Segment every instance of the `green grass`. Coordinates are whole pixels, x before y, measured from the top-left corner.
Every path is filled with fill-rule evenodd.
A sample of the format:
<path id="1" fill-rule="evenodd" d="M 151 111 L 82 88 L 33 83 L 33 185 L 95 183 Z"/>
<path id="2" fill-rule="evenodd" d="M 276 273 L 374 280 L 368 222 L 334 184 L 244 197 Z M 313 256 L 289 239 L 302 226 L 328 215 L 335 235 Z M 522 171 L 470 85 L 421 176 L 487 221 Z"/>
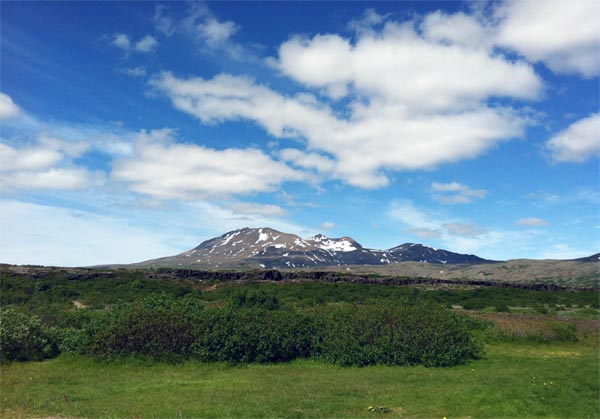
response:
<path id="1" fill-rule="evenodd" d="M 82 357 L 64 356 L 49 361 L 7 364 L 1 367 L 1 416 L 8 418 L 60 416 L 93 418 L 100 417 L 377 417 L 452 418 L 541 418 L 545 417 L 600 418 L 598 340 L 596 335 L 582 342 L 540 345 L 517 343 L 488 345 L 486 358 L 453 368 L 385 367 L 346 368 L 307 360 L 296 361 L 288 364 L 232 366 L 224 364 L 205 364 L 191 361 L 175 365 L 130 359 L 107 363 Z M 387 407 L 389 412 L 370 412 L 368 406 Z"/>

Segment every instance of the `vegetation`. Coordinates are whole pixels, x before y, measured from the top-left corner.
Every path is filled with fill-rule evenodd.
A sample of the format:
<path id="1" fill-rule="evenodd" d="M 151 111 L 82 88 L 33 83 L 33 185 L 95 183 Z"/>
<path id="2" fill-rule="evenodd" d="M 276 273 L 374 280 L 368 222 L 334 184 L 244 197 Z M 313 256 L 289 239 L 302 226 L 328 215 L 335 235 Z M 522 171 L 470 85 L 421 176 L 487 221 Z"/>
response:
<path id="1" fill-rule="evenodd" d="M 37 278 L 2 275 L 0 294 L 1 399 L 0 417 L 68 416 L 73 417 L 211 416 L 280 417 L 399 417 L 600 417 L 597 400 L 599 390 L 598 293 L 591 291 L 536 291 L 504 288 L 442 287 L 435 288 L 319 282 L 199 282 L 148 279 L 136 272 L 123 271 L 110 278 L 77 278 L 57 269 L 50 274 Z M 13 362 L 49 359 L 44 362 Z"/>
<path id="2" fill-rule="evenodd" d="M 231 365 L 223 363 L 205 363 L 191 361 L 175 364 L 128 358 L 115 360 L 109 363 L 79 356 L 64 356 L 41 363 L 15 363 L 3 365 L 0 398 L 0 418 L 56 417 L 87 418 L 122 417 L 134 418 L 145 417 L 181 418 L 200 417 L 301 417 L 310 418 L 337 417 L 484 418 L 599 418 L 598 347 L 594 340 L 553 344 L 507 343 L 488 345 L 484 359 L 449 368 L 426 368 L 422 366 L 391 366 L 345 367 L 309 360 L 297 360 L 292 363 Z M 368 407 L 389 409 L 372 411 Z"/>

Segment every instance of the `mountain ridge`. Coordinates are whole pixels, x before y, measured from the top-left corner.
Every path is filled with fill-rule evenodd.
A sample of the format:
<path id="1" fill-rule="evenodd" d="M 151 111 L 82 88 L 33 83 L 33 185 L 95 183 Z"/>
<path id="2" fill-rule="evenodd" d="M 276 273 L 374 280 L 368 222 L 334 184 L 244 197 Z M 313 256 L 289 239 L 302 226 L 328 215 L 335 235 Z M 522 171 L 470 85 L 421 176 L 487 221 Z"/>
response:
<path id="1" fill-rule="evenodd" d="M 268 227 L 254 228 L 244 227 L 205 241 L 192 249 L 177 255 L 144 261 L 133 265 L 140 266 L 186 266 L 214 269 L 243 268 L 268 269 L 286 269 L 364 265 L 388 265 L 407 261 L 440 264 L 487 264 L 498 262 L 481 258 L 471 254 L 461 254 L 416 243 L 406 243 L 384 250 L 366 248 L 349 236 L 333 238 L 320 234 L 304 239 L 296 235 L 279 231 Z"/>

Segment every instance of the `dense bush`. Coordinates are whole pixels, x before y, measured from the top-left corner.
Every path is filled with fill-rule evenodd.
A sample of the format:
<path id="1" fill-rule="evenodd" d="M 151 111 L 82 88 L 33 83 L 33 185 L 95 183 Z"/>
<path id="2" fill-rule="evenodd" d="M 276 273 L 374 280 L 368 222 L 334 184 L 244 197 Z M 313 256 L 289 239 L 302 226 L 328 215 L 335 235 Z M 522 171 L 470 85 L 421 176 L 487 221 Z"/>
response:
<path id="1" fill-rule="evenodd" d="M 66 351 L 92 354 L 107 357 L 118 355 L 144 355 L 159 358 L 177 356 L 184 356 L 190 353 L 190 347 L 195 339 L 193 332 L 195 322 L 202 311 L 202 307 L 197 300 L 190 298 L 183 298 L 177 299 L 161 295 L 149 297 L 138 303 L 123 304 L 98 314 L 83 328 L 66 336 L 63 343 Z"/>
<path id="2" fill-rule="evenodd" d="M 269 310 L 276 310 L 280 308 L 280 303 L 278 297 L 273 293 L 268 293 L 261 289 L 240 289 L 230 295 L 230 306 L 234 308 L 259 308 Z"/>
<path id="3" fill-rule="evenodd" d="M 310 356 L 312 347 L 312 339 L 316 332 L 315 322 L 307 316 L 293 311 L 254 309 L 214 309 L 203 312 L 196 325 L 196 335 L 197 339 L 193 346 L 194 356 L 203 361 L 225 361 L 233 363 L 256 362 L 274 362 L 287 361 L 297 358 Z"/>
<path id="4" fill-rule="evenodd" d="M 457 364 L 478 355 L 479 347 L 471 338 L 469 324 L 435 303 L 400 306 L 384 305 L 348 305 L 316 309 L 307 314 L 292 310 L 264 309 L 261 304 L 271 308 L 271 298 L 244 297 L 240 308 L 231 305 L 225 308 L 203 308 L 189 298 L 173 299 L 164 297 L 154 297 L 137 304 L 125 304 L 101 313 L 81 330 L 66 335 L 62 343 L 65 350 L 107 357 L 119 355 L 140 355 L 158 358 L 186 357 L 207 361 L 223 361 L 233 363 L 262 362 L 281 362 L 303 357 L 311 357 L 343 365 L 367 365 L 371 364 L 444 366 Z M 250 301 L 249 308 L 242 308 Z"/>
<path id="5" fill-rule="evenodd" d="M 53 331 L 42 324 L 38 318 L 20 312 L 13 309 L 5 309 L 0 312 L 0 359 L 3 361 L 19 361 L 40 360 L 53 357 L 58 354 L 58 340 L 56 335 Z"/>
<path id="6" fill-rule="evenodd" d="M 426 366 L 447 366 L 459 364 L 470 358 L 476 358 L 482 348 L 472 339 L 468 324 L 437 304 L 428 303 L 404 306 L 379 305 L 375 306 L 348 306 L 332 309 L 322 317 L 322 334 L 315 348 L 317 358 L 343 365 L 356 365 L 360 366 L 379 363 L 390 365 L 409 365 L 422 364 Z"/>

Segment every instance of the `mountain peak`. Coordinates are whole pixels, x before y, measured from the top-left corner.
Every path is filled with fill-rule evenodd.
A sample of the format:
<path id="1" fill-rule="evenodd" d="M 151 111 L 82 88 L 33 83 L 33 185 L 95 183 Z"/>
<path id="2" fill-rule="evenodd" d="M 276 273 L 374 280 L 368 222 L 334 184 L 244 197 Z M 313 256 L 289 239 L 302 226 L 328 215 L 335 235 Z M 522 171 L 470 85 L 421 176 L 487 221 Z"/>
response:
<path id="1" fill-rule="evenodd" d="M 318 234 L 305 240 L 296 235 L 282 232 L 268 227 L 251 228 L 246 227 L 231 231 L 220 236 L 203 242 L 193 249 L 176 256 L 145 262 L 153 266 L 180 266 L 201 267 L 206 269 L 237 268 L 245 267 L 258 268 L 304 268 L 334 266 L 369 265 L 384 265 L 407 261 L 412 261 L 443 264 L 486 263 L 490 262 L 473 255 L 464 255 L 436 249 L 415 243 L 407 243 L 385 250 L 365 249 L 351 237 L 331 238 L 323 234 Z"/>

